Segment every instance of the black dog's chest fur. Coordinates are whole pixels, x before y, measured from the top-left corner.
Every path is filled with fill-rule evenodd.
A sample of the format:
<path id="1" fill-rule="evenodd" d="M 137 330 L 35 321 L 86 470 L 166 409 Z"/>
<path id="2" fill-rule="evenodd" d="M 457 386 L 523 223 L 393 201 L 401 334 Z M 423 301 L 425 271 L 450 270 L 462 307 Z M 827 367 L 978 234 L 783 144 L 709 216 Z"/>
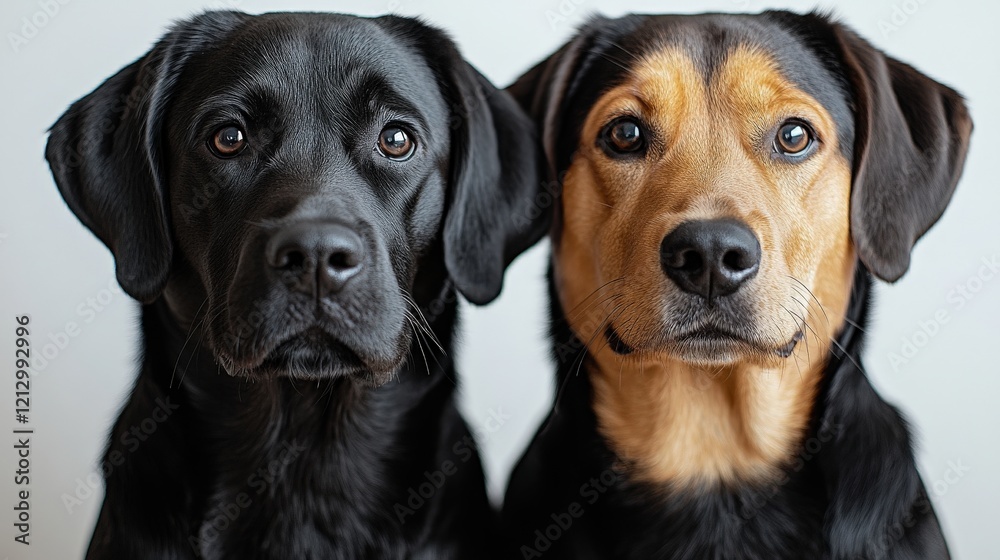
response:
<path id="1" fill-rule="evenodd" d="M 684 494 L 631 481 L 599 433 L 591 407 L 591 385 L 573 353 L 558 357 L 560 390 L 557 405 L 514 471 L 505 500 L 503 520 L 511 545 L 508 553 L 511 558 L 532 558 L 668 560 L 884 559 L 947 558 L 948 554 L 939 525 L 915 467 L 905 421 L 873 391 L 860 366 L 861 336 L 868 315 L 870 277 L 859 267 L 847 316 L 849 323 L 837 340 L 840 347 L 831 352 L 811 426 L 800 451 L 786 467 L 786 477 L 771 485 L 696 490 Z M 553 339 L 575 348 L 584 348 L 568 329 L 556 296 L 552 293 Z M 596 485 L 603 478 L 611 484 Z"/>
<path id="2" fill-rule="evenodd" d="M 348 380 L 325 380 L 320 383 L 284 379 L 254 382 L 230 378 L 215 365 L 205 350 L 182 352 L 184 339 L 179 330 L 164 326 L 165 311 L 156 304 L 144 308 L 144 326 L 147 342 L 143 370 L 132 397 L 116 424 L 106 463 L 112 466 L 116 452 L 126 459 L 107 476 L 107 495 L 88 558 L 262 558 L 344 559 L 465 558 L 490 541 L 491 515 L 481 479 L 481 468 L 471 437 L 454 406 L 450 367 L 447 356 L 434 356 L 440 364 L 427 373 L 403 369 L 398 380 L 376 391 L 355 386 Z M 421 487 L 427 472 L 439 471 L 447 460 L 458 467 L 427 499 L 408 504 L 409 489 Z M 122 435 L 140 425 L 165 403 L 171 413 L 137 444 Z M 107 504 L 136 503 L 127 515 Z M 171 543 L 152 555 L 148 542 Z M 440 320 L 451 327 L 453 309 Z"/>
<path id="3" fill-rule="evenodd" d="M 279 558 L 285 553 L 296 557 L 341 558 L 353 557 L 406 558 L 408 540 L 398 525 L 387 518 L 395 498 L 406 494 L 404 465 L 392 462 L 392 449 L 413 450 L 411 445 L 404 445 L 403 435 L 411 441 L 422 441 L 418 425 L 400 426 L 401 410 L 382 419 L 377 413 L 392 397 L 358 395 L 348 386 L 329 384 L 300 386 L 284 381 L 276 402 L 264 403 L 253 387 L 243 387 L 242 394 L 251 392 L 252 408 L 264 416 L 258 425 L 250 425 L 250 433 L 234 433 L 210 428 L 225 420 L 227 412 L 201 413 L 207 433 L 201 444 L 214 450 L 217 464 L 210 466 L 214 482 L 204 509 L 198 540 L 204 558 L 258 555 L 261 551 Z M 346 403 L 333 405 L 332 399 Z M 431 450 L 436 445 L 424 441 Z"/>

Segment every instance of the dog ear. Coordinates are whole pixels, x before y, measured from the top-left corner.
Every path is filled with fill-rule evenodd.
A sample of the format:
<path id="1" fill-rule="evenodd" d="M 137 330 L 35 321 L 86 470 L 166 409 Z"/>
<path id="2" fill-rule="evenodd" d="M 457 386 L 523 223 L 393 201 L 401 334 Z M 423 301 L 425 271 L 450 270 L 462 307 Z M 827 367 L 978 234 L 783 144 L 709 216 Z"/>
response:
<path id="1" fill-rule="evenodd" d="M 457 59 L 453 65 L 450 96 L 453 128 L 451 155 L 451 199 L 443 233 L 446 266 L 458 290 L 470 301 L 477 304 L 489 303 L 500 294 L 505 267 L 543 236 L 547 228 L 546 212 L 537 207 L 537 196 L 542 189 L 540 168 L 542 161 L 534 124 L 508 93 L 499 90 L 467 63 Z"/>
<path id="2" fill-rule="evenodd" d="M 886 56 L 847 28 L 835 23 L 834 32 L 853 94 L 855 121 L 851 205 L 851 232 L 860 259 L 873 274 L 886 281 L 894 282 L 907 271 L 913 245 L 941 216 L 950 200 L 962 171 L 972 129 L 972 122 L 963 99 L 957 92 L 935 81 L 908 65 Z"/>
<path id="3" fill-rule="evenodd" d="M 173 254 L 166 191 L 166 174 L 163 166 L 162 121 L 171 93 L 188 58 L 233 28 L 245 15 L 234 12 L 208 12 L 175 26 L 143 57 L 115 74 L 90 94 L 74 103 L 51 128 L 46 150 L 46 157 L 63 198 L 80 221 L 108 246 L 115 258 L 117 279 L 124 290 L 135 299 L 147 303 L 157 298 L 167 282 Z"/>
<path id="4" fill-rule="evenodd" d="M 417 20 L 394 16 L 385 16 L 376 21 L 419 51 L 434 74 L 448 107 L 451 131 L 448 209 L 443 228 L 444 259 L 449 275 L 465 298 L 476 304 L 486 304 L 496 298 L 501 290 L 505 268 L 511 261 L 541 238 L 547 230 L 547 213 L 537 207 L 536 197 L 541 190 L 540 167 L 542 160 L 533 123 L 510 95 L 494 86 L 462 58 L 456 46 L 446 34 Z"/>
<path id="5" fill-rule="evenodd" d="M 576 38 L 520 76 L 507 90 L 537 124 L 542 143 L 542 148 L 548 163 L 546 175 L 549 180 L 555 180 L 558 174 L 557 167 L 557 148 L 559 144 L 559 137 L 564 120 L 565 100 L 578 65 L 590 42 L 587 34 L 582 32 Z"/>
<path id="6" fill-rule="evenodd" d="M 619 41 L 637 28 L 644 18 L 634 15 L 615 19 L 595 16 L 582 26 L 572 40 L 518 78 L 507 90 L 529 114 L 538 127 L 544 153 L 548 162 L 547 177 L 549 181 L 558 181 L 560 172 L 568 166 L 578 143 L 579 128 L 598 93 L 611 88 L 626 68 L 618 60 L 629 51 L 622 47 Z M 588 79 L 593 73 L 600 77 L 596 82 Z"/>
<path id="7" fill-rule="evenodd" d="M 644 16 L 631 15 L 615 19 L 595 16 L 582 26 L 572 40 L 519 77 L 507 90 L 530 116 L 538 128 L 546 164 L 541 170 L 540 182 L 550 187 L 547 200 L 552 201 L 546 214 L 552 243 L 559 244 L 562 227 L 562 206 L 555 199 L 561 196 L 562 174 L 569 166 L 579 143 L 580 127 L 593 103 L 602 92 L 610 89 L 627 70 L 626 64 L 620 61 L 634 58 L 622 44 L 623 39 L 635 31 L 645 20 Z"/>

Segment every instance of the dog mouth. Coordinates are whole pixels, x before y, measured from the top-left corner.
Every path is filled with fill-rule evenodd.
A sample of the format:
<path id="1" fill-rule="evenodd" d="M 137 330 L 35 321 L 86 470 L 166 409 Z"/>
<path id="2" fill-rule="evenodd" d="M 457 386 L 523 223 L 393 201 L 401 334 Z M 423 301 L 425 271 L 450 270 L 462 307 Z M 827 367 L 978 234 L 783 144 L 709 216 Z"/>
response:
<path id="1" fill-rule="evenodd" d="M 720 361 L 728 361 L 736 355 L 774 356 L 785 358 L 791 356 L 798 344 L 804 337 L 804 331 L 800 327 L 786 343 L 776 346 L 753 337 L 742 334 L 711 324 L 707 324 L 685 331 L 666 340 L 667 346 L 680 355 L 699 361 L 711 362 Z M 610 348 L 619 355 L 630 355 L 638 349 L 624 340 L 612 323 L 605 328 L 605 337 Z"/>
<path id="2" fill-rule="evenodd" d="M 261 348 L 250 356 L 232 358 L 223 353 L 217 355 L 219 361 L 231 376 L 255 379 L 282 377 L 298 379 L 328 379 L 342 377 L 352 377 L 378 385 L 384 382 L 397 368 L 402 361 L 401 357 L 369 357 L 356 350 L 325 328 L 315 325 L 282 337 Z"/>
<path id="3" fill-rule="evenodd" d="M 364 361 L 350 348 L 325 331 L 313 326 L 300 334 L 291 337 L 281 342 L 265 355 L 259 366 L 255 369 L 261 372 L 299 378 L 316 377 L 333 377 L 360 372 L 367 369 Z"/>
<path id="4" fill-rule="evenodd" d="M 227 312 L 218 314 L 208 327 L 209 343 L 215 360 L 230 376 L 258 380 L 281 378 L 318 380 L 345 377 L 374 386 L 380 385 L 391 379 L 405 362 L 412 337 L 402 312 L 403 305 L 391 298 L 372 296 L 367 284 L 341 298 L 316 301 L 298 294 L 287 294 L 280 290 L 254 297 L 259 290 L 245 289 L 235 295 L 225 294 Z"/>

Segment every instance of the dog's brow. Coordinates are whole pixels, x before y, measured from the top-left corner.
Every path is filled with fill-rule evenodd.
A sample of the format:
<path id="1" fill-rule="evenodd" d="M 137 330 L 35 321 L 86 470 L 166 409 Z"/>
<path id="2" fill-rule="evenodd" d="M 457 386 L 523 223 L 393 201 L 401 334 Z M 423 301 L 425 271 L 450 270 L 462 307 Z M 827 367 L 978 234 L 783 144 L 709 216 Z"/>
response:
<path id="1" fill-rule="evenodd" d="M 227 91 L 211 95 L 199 102 L 193 114 L 192 119 L 193 126 L 189 130 L 194 137 L 188 140 L 196 140 L 199 135 L 204 133 L 203 127 L 220 125 L 230 122 L 240 122 L 248 118 L 260 117 L 271 113 L 280 106 L 276 98 L 267 91 L 242 87 L 235 91 Z"/>
<path id="2" fill-rule="evenodd" d="M 375 106 L 408 116 L 416 120 L 415 124 L 423 129 L 427 129 L 427 122 L 423 114 L 416 105 L 394 88 L 386 77 L 373 74 L 366 74 L 351 83 L 345 96 L 351 110 L 348 114 L 359 115 L 370 114 Z"/>

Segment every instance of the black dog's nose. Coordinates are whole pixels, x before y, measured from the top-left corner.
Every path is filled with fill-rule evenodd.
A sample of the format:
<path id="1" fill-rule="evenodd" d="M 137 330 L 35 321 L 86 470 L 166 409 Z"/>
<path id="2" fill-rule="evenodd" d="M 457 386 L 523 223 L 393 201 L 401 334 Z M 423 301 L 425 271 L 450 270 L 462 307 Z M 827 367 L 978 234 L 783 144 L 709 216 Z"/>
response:
<path id="1" fill-rule="evenodd" d="M 346 284 L 362 270 L 365 255 L 363 242 L 356 232 L 343 225 L 325 223 L 303 222 L 281 229 L 268 242 L 266 252 L 268 265 L 277 272 L 290 288 L 300 292 L 319 297 L 331 295 L 343 290 Z"/>
<path id="2" fill-rule="evenodd" d="M 682 290 L 705 297 L 709 300 L 731 294 L 758 272 L 761 256 L 761 248 L 757 238 L 747 225 L 732 219 L 686 221 L 664 238 L 661 244 L 660 256 L 661 264 L 665 272 Z"/>

